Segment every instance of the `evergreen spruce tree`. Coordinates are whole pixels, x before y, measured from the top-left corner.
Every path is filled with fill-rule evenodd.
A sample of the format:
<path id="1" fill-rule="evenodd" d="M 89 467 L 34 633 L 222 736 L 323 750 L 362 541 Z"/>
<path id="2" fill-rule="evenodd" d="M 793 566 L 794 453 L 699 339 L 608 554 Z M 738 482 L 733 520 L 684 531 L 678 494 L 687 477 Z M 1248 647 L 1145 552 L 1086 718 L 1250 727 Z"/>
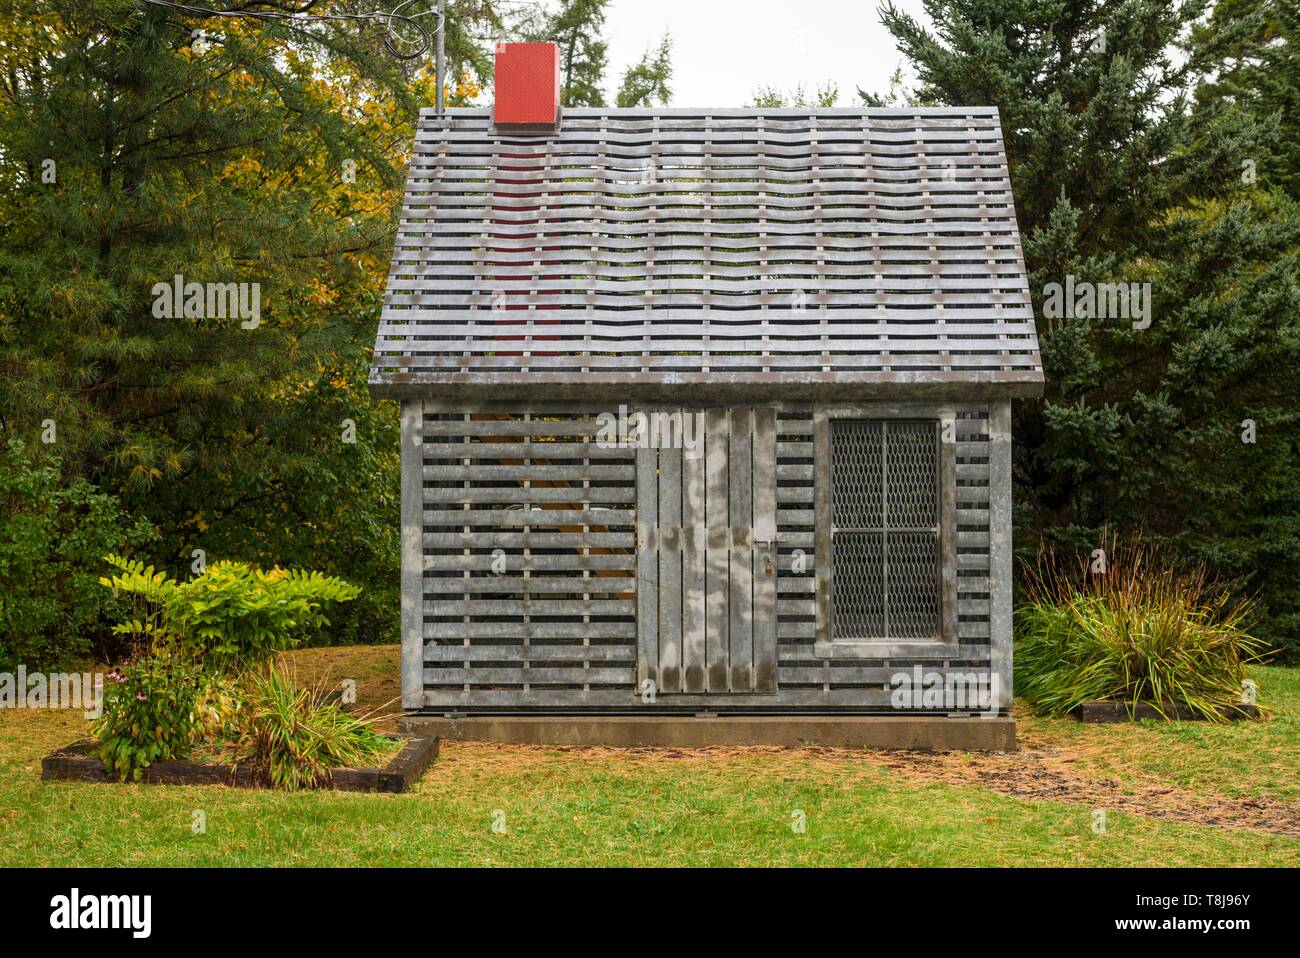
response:
<path id="1" fill-rule="evenodd" d="M 640 60 L 625 71 L 616 99 L 619 108 L 649 107 L 654 105 L 666 106 L 671 98 L 670 80 L 672 75 L 671 54 L 671 37 L 665 34 L 656 50 L 646 52 Z"/>
<path id="2" fill-rule="evenodd" d="M 1295 0 L 1218 0 L 1209 19 L 1193 28 L 1192 47 L 1199 48 L 1216 45 L 1218 36 L 1226 27 L 1246 21 L 1255 28 L 1219 55 L 1216 72 L 1197 87 L 1195 99 L 1198 110 L 1209 113 L 1239 106 L 1270 126 L 1269 141 L 1272 151 L 1258 173 L 1266 182 L 1280 186 L 1293 198 L 1300 198 L 1300 4 Z"/>
<path id="3" fill-rule="evenodd" d="M 565 106 L 606 106 L 602 89 L 607 63 L 608 45 L 601 35 L 604 25 L 608 0 L 560 0 L 558 9 L 544 18 L 540 25 L 525 33 L 529 40 L 554 42 L 559 48 L 561 79 L 561 103 Z"/>
<path id="4" fill-rule="evenodd" d="M 1299 218 L 1294 203 L 1251 173 L 1270 164 L 1270 122 L 1241 104 L 1197 112 L 1189 106 L 1197 84 L 1214 75 L 1230 53 L 1259 35 L 1260 17 L 1230 19 L 1192 39 L 1192 28 L 1206 16 L 1207 0 L 1171 4 L 1157 0 L 927 0 L 928 27 L 887 2 L 880 13 L 918 78 L 918 98 L 940 104 L 997 106 L 1000 110 L 1047 379 L 1045 399 L 1016 404 L 1016 462 L 1018 547 L 1032 551 L 1040 536 L 1085 549 L 1095 545 L 1103 525 L 1142 530 L 1186 556 L 1206 560 L 1244 592 L 1260 595 L 1265 616 L 1260 633 L 1295 652 L 1300 634 L 1300 435 Z M 1150 325 L 1137 329 L 1129 318 L 1044 317 L 1044 289 L 1069 277 L 1081 282 L 1151 283 Z"/>

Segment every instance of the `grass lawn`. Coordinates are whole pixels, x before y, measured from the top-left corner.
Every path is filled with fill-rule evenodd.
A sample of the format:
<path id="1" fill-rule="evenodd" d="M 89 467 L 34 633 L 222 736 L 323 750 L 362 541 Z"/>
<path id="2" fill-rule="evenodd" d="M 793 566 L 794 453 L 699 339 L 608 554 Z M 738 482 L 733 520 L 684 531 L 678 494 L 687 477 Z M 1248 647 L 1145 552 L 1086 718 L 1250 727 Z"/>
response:
<path id="1" fill-rule="evenodd" d="M 41 783 L 38 770 L 42 755 L 85 734 L 79 713 L 0 710 L 0 865 L 1157 865 L 1300 865 L 1300 669 L 1265 668 L 1257 671 L 1263 701 L 1275 710 L 1273 720 L 1218 728 L 1198 723 L 1084 726 L 1069 720 L 1040 720 L 1019 709 L 1022 750 L 1012 755 L 881 753 L 823 749 L 611 750 L 448 743 L 415 792 L 398 796 L 257 792 L 227 788 Z M 301 677 L 354 678 L 362 704 L 378 705 L 397 695 L 396 647 L 307 650 L 295 656 Z M 1106 831 L 1093 832 L 1093 811 L 1106 809 Z M 205 813 L 206 833 L 192 832 L 195 811 Z"/>

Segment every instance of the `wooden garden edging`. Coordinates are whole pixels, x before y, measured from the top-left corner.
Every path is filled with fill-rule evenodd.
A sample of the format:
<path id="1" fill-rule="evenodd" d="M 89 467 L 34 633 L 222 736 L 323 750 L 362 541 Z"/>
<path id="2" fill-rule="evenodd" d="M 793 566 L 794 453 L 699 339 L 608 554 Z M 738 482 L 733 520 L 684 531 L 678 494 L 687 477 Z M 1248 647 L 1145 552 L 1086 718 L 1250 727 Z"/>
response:
<path id="1" fill-rule="evenodd" d="M 1137 705 L 1130 717 L 1128 703 L 1100 700 L 1083 702 L 1073 712 L 1076 718 L 1085 723 L 1111 723 L 1151 719 L 1161 719 L 1187 721 L 1206 720 L 1203 715 L 1180 703 L 1170 703 L 1164 706 L 1164 714 L 1157 710 L 1154 705 L 1143 703 Z M 1242 703 L 1221 709 L 1219 714 L 1230 720 L 1254 719 L 1260 717 L 1257 706 Z"/>
<path id="2" fill-rule="evenodd" d="M 438 756 L 441 739 L 436 736 L 408 738 L 399 753 L 384 768 L 334 769 L 330 788 L 344 791 L 402 793 L 417 781 Z M 197 785 L 221 785 L 250 788 L 265 787 L 266 778 L 261 769 L 248 765 L 233 766 L 180 761 L 156 762 L 145 770 L 143 782 L 154 784 Z M 118 782 L 117 778 L 105 770 L 102 760 L 94 752 L 94 742 L 82 739 L 42 759 L 42 780 L 50 781 Z"/>

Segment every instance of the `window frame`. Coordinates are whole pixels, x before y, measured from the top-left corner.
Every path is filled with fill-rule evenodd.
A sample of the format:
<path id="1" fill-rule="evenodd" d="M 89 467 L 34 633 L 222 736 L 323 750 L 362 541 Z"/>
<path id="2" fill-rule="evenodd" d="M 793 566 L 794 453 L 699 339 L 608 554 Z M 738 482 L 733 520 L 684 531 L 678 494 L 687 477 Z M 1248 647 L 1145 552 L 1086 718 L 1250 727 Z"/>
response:
<path id="1" fill-rule="evenodd" d="M 849 407 L 825 406 L 813 409 L 814 451 L 814 556 L 817 584 L 814 653 L 817 657 L 888 658 L 958 658 L 956 486 L 956 408 L 952 405 L 932 403 L 870 404 Z M 939 636 L 935 638 L 835 638 L 831 626 L 834 575 L 832 541 L 833 536 L 831 441 L 831 422 L 839 420 L 930 420 L 936 423 L 938 482 L 938 532 Z"/>

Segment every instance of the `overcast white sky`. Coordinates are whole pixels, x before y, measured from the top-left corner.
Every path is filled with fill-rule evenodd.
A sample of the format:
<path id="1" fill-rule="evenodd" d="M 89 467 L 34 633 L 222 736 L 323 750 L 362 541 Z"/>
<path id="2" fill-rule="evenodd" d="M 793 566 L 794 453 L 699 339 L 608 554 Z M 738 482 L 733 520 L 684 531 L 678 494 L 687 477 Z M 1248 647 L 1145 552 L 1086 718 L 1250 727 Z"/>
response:
<path id="1" fill-rule="evenodd" d="M 810 94 L 829 79 L 840 86 L 840 106 L 857 104 L 856 87 L 884 93 L 891 73 L 902 59 L 877 16 L 877 0 L 615 0 L 608 7 L 605 33 L 609 43 L 610 83 L 614 88 L 628 65 L 634 62 L 668 30 L 673 40 L 672 107 L 740 107 L 750 101 L 756 88 L 767 85 L 787 91 L 801 83 Z M 921 0 L 896 0 L 896 5 L 919 17 Z M 609 89 L 607 99 L 612 103 L 615 89 Z"/>

